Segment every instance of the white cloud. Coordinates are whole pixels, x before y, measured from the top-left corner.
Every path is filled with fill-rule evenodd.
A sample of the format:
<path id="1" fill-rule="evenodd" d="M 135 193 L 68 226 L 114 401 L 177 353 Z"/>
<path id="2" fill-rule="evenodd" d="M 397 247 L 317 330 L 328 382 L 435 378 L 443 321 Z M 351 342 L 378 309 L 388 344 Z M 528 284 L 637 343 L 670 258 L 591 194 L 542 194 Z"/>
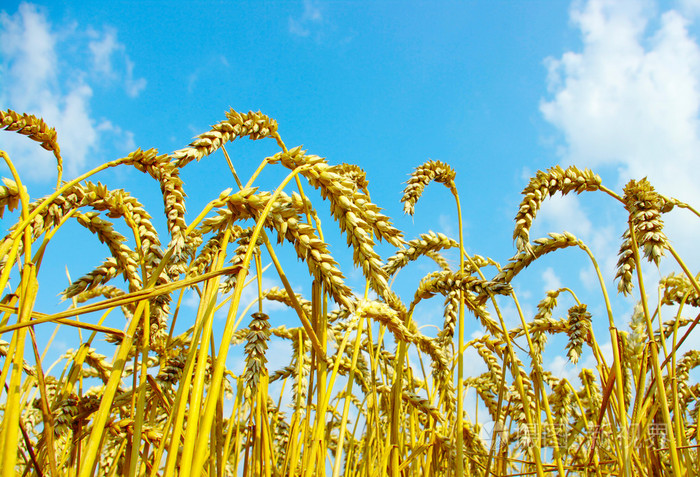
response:
<path id="1" fill-rule="evenodd" d="M 559 59 L 548 59 L 549 78 L 548 82 L 553 98 L 540 104 L 544 117 L 564 133 L 566 140 L 565 156 L 568 162 L 591 167 L 611 165 L 620 168 L 622 184 L 630 178 L 647 176 L 665 192 L 674 193 L 685 189 L 696 198 L 700 196 L 693 185 L 698 174 L 692 166 L 699 158 L 700 144 L 698 114 L 700 110 L 700 49 L 687 30 L 688 21 L 674 10 L 661 14 L 657 31 L 648 31 L 648 25 L 654 18 L 654 10 L 645 2 L 633 1 L 592 0 L 571 11 L 572 21 L 582 32 L 583 52 L 567 52 Z"/>
<path id="2" fill-rule="evenodd" d="M 26 79 L 22 84 L 12 84 L 15 93 L 26 101 L 30 91 L 40 89 L 40 85 L 53 77 L 56 66 L 56 60 L 54 52 L 55 39 L 45 18 L 35 7 L 24 3 L 19 6 L 18 14 L 14 18 L 9 16 L 4 12 L 0 13 L 0 22 L 3 32 L 1 33 L 0 50 L 4 57 L 14 57 L 16 61 L 10 70 L 4 63 L 2 68 L 4 77 L 10 73 Z"/>
<path id="3" fill-rule="evenodd" d="M 561 280 L 552 267 L 548 267 L 542 274 L 542 279 L 544 284 L 543 289 L 546 292 L 552 290 L 556 290 L 561 288 L 562 286 Z"/>
<path id="4" fill-rule="evenodd" d="M 564 140 L 561 150 L 564 161 L 582 167 L 617 172 L 617 183 L 606 185 L 620 190 L 629 179 L 647 177 L 659 192 L 696 205 L 700 203 L 700 166 L 700 47 L 688 31 L 691 9 L 697 2 L 684 1 L 678 10 L 661 11 L 654 2 L 639 0 L 590 0 L 586 2 L 575 2 L 571 10 L 571 21 L 581 31 L 582 50 L 565 52 L 560 58 L 547 60 L 550 97 L 541 103 L 541 112 L 545 118 L 563 133 Z M 667 233 L 675 245 L 686 248 L 696 261 L 700 256 L 691 246 L 700 229 L 690 215 L 675 211 L 665 217 Z M 612 253 L 616 252 L 620 242 L 609 243 Z M 591 226 L 584 221 L 581 225 L 584 229 Z M 571 211 L 579 213 L 575 206 Z"/>
<path id="5" fill-rule="evenodd" d="M 75 29 L 59 30 L 50 23 L 45 10 L 29 3 L 21 3 L 16 13 L 0 12 L 0 72 L 3 80 L 0 84 L 0 104 L 21 113 L 25 112 L 42 117 L 49 126 L 56 128 L 63 158 L 65 177 L 73 177 L 88 168 L 88 159 L 98 152 L 103 141 L 109 139 L 120 145 L 119 152 L 127 152 L 124 147 L 133 145 L 133 134 L 113 125 L 107 120 L 99 120 L 94 117 L 91 106 L 94 85 L 89 82 L 90 78 L 112 78 L 122 82 L 127 93 L 133 97 L 145 87 L 145 80 L 133 77 L 133 64 L 124 52 L 124 46 L 118 42 L 114 29 L 99 34 L 91 30 L 85 34 Z M 24 177 L 38 181 L 45 181 L 55 177 L 55 157 L 25 138 L 2 132 L 3 145 Z M 93 60 L 88 71 L 77 66 L 84 51 L 91 51 Z M 113 58 L 116 52 L 121 52 L 123 67 L 116 67 Z M 65 43 L 71 46 L 67 50 L 75 53 L 63 53 Z"/>
<path id="6" fill-rule="evenodd" d="M 546 228 L 538 236 L 543 236 L 550 232 L 560 233 L 564 231 L 568 231 L 581 238 L 586 238 L 591 234 L 592 228 L 591 222 L 582 207 L 580 198 L 575 195 L 571 195 L 561 196 L 557 195 L 544 201 L 535 222 L 538 226 L 533 230 L 537 231 Z M 540 223 L 544 227 L 539 227 Z"/>

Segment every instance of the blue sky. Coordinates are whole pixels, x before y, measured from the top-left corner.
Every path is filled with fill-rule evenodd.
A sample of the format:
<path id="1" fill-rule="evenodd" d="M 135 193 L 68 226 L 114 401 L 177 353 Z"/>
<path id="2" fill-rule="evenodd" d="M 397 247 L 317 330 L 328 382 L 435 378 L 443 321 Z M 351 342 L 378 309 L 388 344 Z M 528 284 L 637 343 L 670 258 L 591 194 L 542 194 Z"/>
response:
<path id="1" fill-rule="evenodd" d="M 660 192 L 700 205 L 700 116 L 699 2 L 695 0 L 660 2 L 642 0 L 421 2 L 345 2 L 308 0 L 299 2 L 79 2 L 4 2 L 0 16 L 0 107 L 40 115 L 58 131 L 68 178 L 138 148 L 156 147 L 163 153 L 175 151 L 223 117 L 230 107 L 240 111 L 259 110 L 276 119 L 287 146 L 301 145 L 332 163 L 351 162 L 367 170 L 371 195 L 410 239 L 431 229 L 457 236 L 456 218 L 451 198 L 440 185 L 429 186 L 413 218 L 404 217 L 399 199 L 409 172 L 428 159 L 439 159 L 454 166 L 463 207 L 468 250 L 504 262 L 514 254 L 512 231 L 522 189 L 533 172 L 559 164 L 593 168 L 610 188 L 620 191 L 628 179 L 647 176 Z M 537 219 L 532 238 L 551 232 L 572 231 L 590 245 L 611 281 L 624 222 L 624 209 L 609 199 L 590 195 L 551 200 Z M 545 291 L 565 284 L 594 293 L 590 267 L 577 255 L 568 253 L 561 259 L 548 259 L 519 282 L 526 310 L 533 310 Z M 55 182 L 54 157 L 23 138 L 3 131 L 0 146 L 16 162 L 33 198 L 47 194 Z M 184 176 L 190 215 L 223 190 L 233 185 L 221 156 L 188 166 Z M 138 196 L 158 222 L 162 205 L 157 186 L 134 171 L 121 171 L 96 177 L 112 187 L 123 187 Z M 700 260 L 695 238 L 700 229 L 687 213 L 673 211 L 667 218 L 667 232 L 696 271 Z M 273 141 L 246 142 L 229 147 L 241 176 L 247 177 L 263 157 L 278 152 Z M 73 279 L 100 263 L 105 250 L 88 253 L 69 236 L 56 238 L 76 247 L 69 261 Z M 66 261 L 46 263 L 47 276 L 63 275 Z M 42 298 L 48 308 L 60 288 L 58 284 Z M 621 300 L 620 310 L 629 310 L 633 303 Z"/>

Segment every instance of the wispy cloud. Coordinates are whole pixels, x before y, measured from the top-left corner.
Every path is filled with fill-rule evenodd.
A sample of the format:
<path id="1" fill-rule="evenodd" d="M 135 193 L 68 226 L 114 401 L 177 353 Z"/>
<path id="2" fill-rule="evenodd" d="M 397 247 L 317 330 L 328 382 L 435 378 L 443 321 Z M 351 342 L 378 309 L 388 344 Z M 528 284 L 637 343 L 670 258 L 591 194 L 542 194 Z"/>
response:
<path id="1" fill-rule="evenodd" d="M 146 79 L 134 77 L 134 63 L 126 52 L 125 46 L 118 41 L 116 28 L 105 27 L 103 33 L 90 28 L 87 33 L 89 38 L 88 47 L 92 55 L 92 64 L 93 72 L 98 73 L 102 79 L 121 83 L 128 96 L 135 97 L 146 87 Z"/>
<path id="2" fill-rule="evenodd" d="M 102 36 L 94 30 L 89 30 L 89 35 L 94 38 L 88 45 L 89 49 L 92 54 L 92 58 L 95 71 L 103 75 L 111 77 L 115 75 L 112 63 L 112 57 L 117 50 L 124 48 L 116 41 L 116 33 L 113 28 L 107 28 Z"/>
<path id="3" fill-rule="evenodd" d="M 458 239 L 459 235 L 458 231 L 455 226 L 456 222 L 456 218 L 451 216 L 448 214 L 441 213 L 438 218 L 438 222 L 440 227 L 440 231 L 449 237 L 456 239 Z"/>
<path id="4" fill-rule="evenodd" d="M 126 54 L 124 45 L 118 42 L 116 30 L 108 29 L 101 33 L 93 30 L 81 31 L 77 29 L 59 30 L 50 23 L 45 10 L 30 3 L 21 3 L 15 13 L 0 12 L 0 69 L 2 76 L 0 87 L 0 103 L 6 107 L 40 116 L 57 130 L 67 176 L 74 176 L 86 167 L 89 157 L 99 150 L 101 142 L 106 139 L 117 139 L 123 145 L 133 144 L 133 134 L 114 125 L 108 120 L 94 118 L 91 106 L 94 84 L 99 78 L 120 82 L 129 96 L 135 97 L 146 87 L 145 79 L 134 77 L 134 64 Z M 33 180 L 44 181 L 54 176 L 54 158 L 23 138 L 7 134 L 2 140 L 22 173 Z M 91 61 L 88 67 L 79 67 L 84 52 L 89 52 Z M 62 44 L 70 44 L 72 53 L 63 53 Z"/>
<path id="5" fill-rule="evenodd" d="M 556 290 L 562 287 L 561 280 L 552 267 L 548 267 L 542 274 L 542 280 L 544 284 L 543 289 L 546 292 L 552 290 Z"/>
<path id="6" fill-rule="evenodd" d="M 678 0 L 679 9 L 683 14 L 683 15 L 689 18 L 696 18 L 700 16 L 700 0 Z"/>
<path id="7" fill-rule="evenodd" d="M 322 25 L 324 18 L 318 3 L 313 0 L 303 0 L 303 6 L 304 8 L 301 16 L 296 18 L 289 16 L 289 32 L 293 35 L 303 37 L 308 37 Z"/>
<path id="8" fill-rule="evenodd" d="M 217 74 L 219 70 L 226 70 L 230 68 L 230 64 L 227 57 L 222 54 L 208 56 L 205 62 L 200 62 L 190 73 L 188 77 L 188 93 L 192 93 L 196 92 L 200 80 L 202 76 Z"/>

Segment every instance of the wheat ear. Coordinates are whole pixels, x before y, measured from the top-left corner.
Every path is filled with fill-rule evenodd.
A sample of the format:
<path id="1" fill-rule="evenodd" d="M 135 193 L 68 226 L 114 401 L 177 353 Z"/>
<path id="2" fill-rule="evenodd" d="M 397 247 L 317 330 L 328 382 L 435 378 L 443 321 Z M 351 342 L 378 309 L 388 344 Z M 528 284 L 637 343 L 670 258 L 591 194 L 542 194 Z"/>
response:
<path id="1" fill-rule="evenodd" d="M 449 238 L 443 234 L 430 231 L 426 234 L 421 234 L 419 238 L 411 240 L 406 243 L 406 248 L 398 251 L 395 255 L 386 260 L 386 264 L 383 268 L 388 276 L 392 276 L 409 263 L 424 255 L 446 249 L 460 247 L 456 241 Z"/>
<path id="2" fill-rule="evenodd" d="M 246 363 L 244 374 L 245 386 L 251 389 L 251 394 L 255 394 L 261 374 L 267 374 L 266 364 L 267 360 L 265 356 L 268 346 L 268 342 L 270 335 L 270 330 L 269 317 L 263 313 L 258 312 L 253 314 L 253 318 L 251 321 L 247 338 L 247 344 L 245 345 Z"/>
<path id="3" fill-rule="evenodd" d="M 59 185 L 63 167 L 63 163 L 57 138 L 57 134 L 55 129 L 49 126 L 40 118 L 25 113 L 21 115 L 13 110 L 9 109 L 5 111 L 0 110 L 0 129 L 5 129 L 9 131 L 13 131 L 26 136 L 35 141 L 40 143 L 41 147 L 53 153 L 57 160 L 58 176 Z"/>
<path id="4" fill-rule="evenodd" d="M 276 230 L 278 234 L 278 242 L 285 240 L 293 243 L 299 257 L 307 262 L 310 272 L 322 282 L 336 302 L 348 309 L 352 309 L 351 292 L 344 282 L 344 277 L 337 267 L 335 261 L 329 253 L 327 244 L 322 241 L 317 237 L 314 227 L 306 223 L 301 222 L 302 211 L 296 210 L 294 199 L 281 192 L 265 219 L 265 226 Z M 235 221 L 258 217 L 271 199 L 271 194 L 264 192 L 256 194 L 254 189 L 247 188 L 222 200 L 227 208 L 218 210 L 218 216 L 204 221 L 201 228 L 202 233 L 215 230 L 222 230 Z"/>
<path id="5" fill-rule="evenodd" d="M 566 346 L 568 359 L 576 365 L 580 356 L 582 349 L 583 342 L 590 342 L 591 318 L 591 314 L 587 311 L 587 307 L 584 303 L 570 308 L 568 311 L 568 327 L 567 332 L 569 340 Z"/>
<path id="6" fill-rule="evenodd" d="M 404 212 L 410 215 L 415 214 L 415 205 L 421 196 L 425 187 L 432 181 L 443 183 L 454 192 L 455 188 L 454 180 L 456 175 L 455 171 L 447 164 L 440 161 L 429 161 L 417 167 L 411 175 L 404 190 L 401 202 L 404 203 Z"/>
<path id="7" fill-rule="evenodd" d="M 649 261 L 654 263 L 658 266 L 660 258 L 664 253 L 664 249 L 668 247 L 668 241 L 663 231 L 663 222 L 661 218 L 661 214 L 668 211 L 673 207 L 673 203 L 657 193 L 646 178 L 638 181 L 632 180 L 625 186 L 624 195 L 625 207 L 629 213 L 629 219 L 635 232 L 638 245 L 643 248 L 644 255 Z"/>
<path id="8" fill-rule="evenodd" d="M 559 191 L 563 196 L 573 191 L 579 194 L 584 191 L 594 191 L 600 189 L 602 183 L 600 177 L 588 169 L 582 171 L 574 166 L 570 166 L 565 170 L 558 166 L 547 170 L 546 172 L 538 171 L 523 191 L 523 199 L 515 219 L 516 225 L 514 230 L 513 237 L 516 242 L 516 246 L 519 251 L 530 251 L 529 238 L 529 231 L 532 223 L 544 200 Z"/>
<path id="9" fill-rule="evenodd" d="M 247 136 L 251 139 L 255 140 L 271 136 L 276 136 L 277 130 L 277 122 L 260 112 L 250 112 L 242 114 L 231 109 L 226 115 L 227 119 L 212 126 L 211 130 L 201 134 L 185 148 L 175 151 L 172 155 L 176 167 L 181 168 L 193 160 L 199 161 L 202 157 L 210 155 L 225 144 L 238 138 Z"/>

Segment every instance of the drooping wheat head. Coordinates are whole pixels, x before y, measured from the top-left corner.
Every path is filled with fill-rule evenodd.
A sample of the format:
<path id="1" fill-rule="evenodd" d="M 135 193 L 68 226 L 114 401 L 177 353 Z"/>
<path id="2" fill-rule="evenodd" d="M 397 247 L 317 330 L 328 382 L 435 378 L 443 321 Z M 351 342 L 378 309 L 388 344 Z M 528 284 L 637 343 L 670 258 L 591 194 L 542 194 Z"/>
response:
<path id="1" fill-rule="evenodd" d="M 585 191 L 594 191 L 599 189 L 602 183 L 601 178 L 588 169 L 582 171 L 573 165 L 564 170 L 559 165 L 545 171 L 538 171 L 523 191 L 523 199 L 515 219 L 516 224 L 513 235 L 518 251 L 532 251 L 529 242 L 529 232 L 536 215 L 545 199 L 559 192 L 564 195 L 574 192 L 579 194 Z"/>

